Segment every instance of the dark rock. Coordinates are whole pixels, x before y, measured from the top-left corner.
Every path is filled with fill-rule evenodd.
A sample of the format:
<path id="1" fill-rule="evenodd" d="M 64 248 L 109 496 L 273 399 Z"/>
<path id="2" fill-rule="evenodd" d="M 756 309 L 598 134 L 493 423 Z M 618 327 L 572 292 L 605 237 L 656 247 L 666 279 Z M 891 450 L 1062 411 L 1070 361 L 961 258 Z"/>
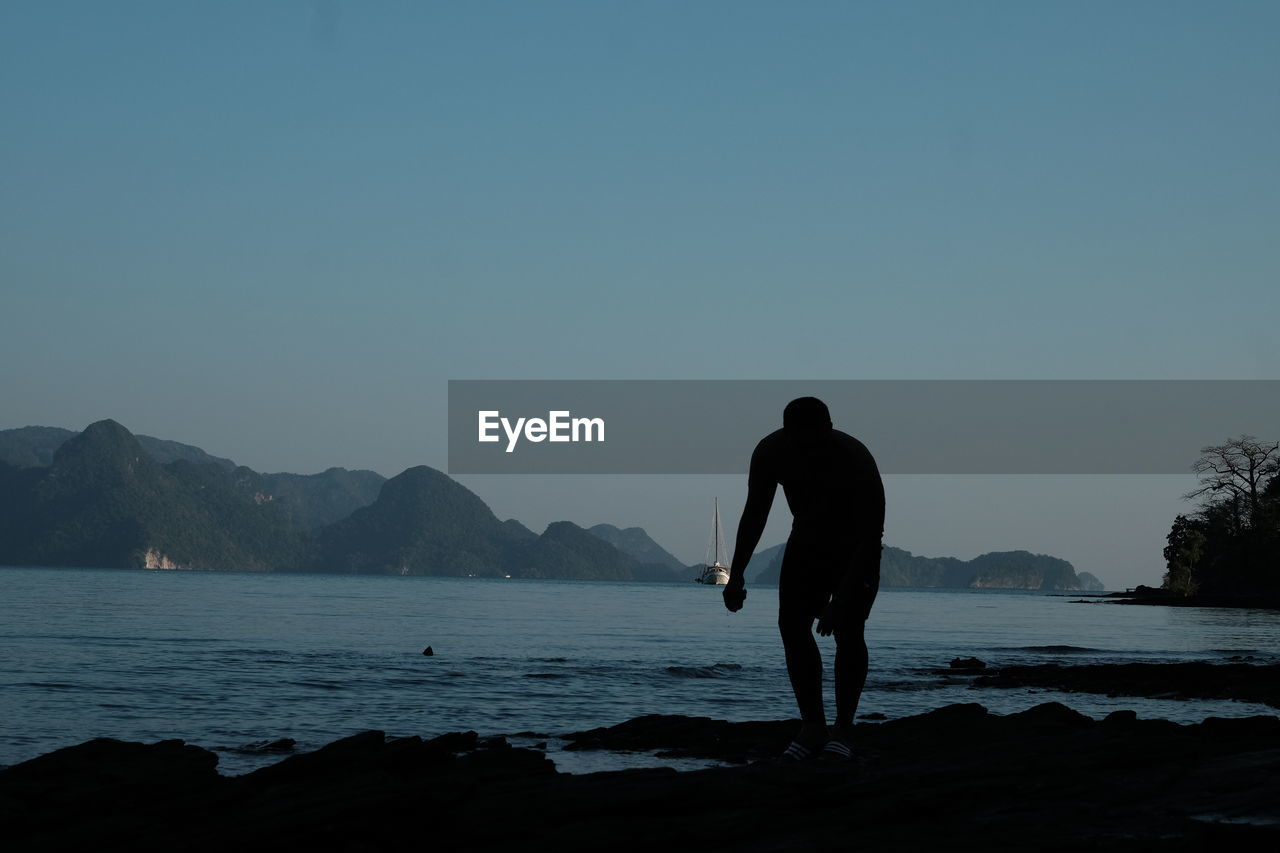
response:
<path id="1" fill-rule="evenodd" d="M 1280 738 L 1280 718 L 1271 716 L 1255 716 L 1246 718 L 1228 718 L 1208 717 L 1198 727 L 1201 732 L 1211 737 L 1245 738 L 1264 742 Z"/>
<path id="2" fill-rule="evenodd" d="M 850 848 L 897 851 L 955 848 L 957 839 L 972 839 L 987 851 L 1040 850 L 1106 850 L 1278 849 L 1276 779 L 1280 777 L 1280 719 L 1214 719 L 1193 727 L 1114 714 L 1101 724 L 1053 702 L 1019 714 L 998 716 L 975 704 L 949 706 L 923 715 L 854 727 L 859 762 L 758 763 L 677 773 L 667 767 L 565 776 L 538 751 L 495 746 L 500 741 L 459 732 L 427 741 L 414 737 L 388 740 L 379 732 L 362 733 L 240 778 L 219 777 L 211 754 L 173 742 L 148 746 L 96 741 L 0 771 L 0 818 L 7 850 L 394 850 L 412 845 L 506 853 L 513 849 L 582 851 L 616 847 L 766 851 Z M 638 748 L 721 758 L 754 753 L 777 756 L 799 724 L 793 720 L 734 723 L 711 719 L 653 715 L 569 736 L 581 748 Z"/>
<path id="3" fill-rule="evenodd" d="M 949 665 L 951 669 L 960 670 L 981 670 L 986 668 L 986 663 L 975 657 L 962 658 L 958 657 L 951 660 Z"/>
<path id="4" fill-rule="evenodd" d="M 216 769 L 218 758 L 214 753 L 185 743 L 180 740 L 167 740 L 148 745 L 105 738 L 99 738 L 74 746 L 58 750 L 10 767 L 3 772 L 6 782 L 18 781 L 35 786 L 55 781 L 60 785 L 69 781 L 90 788 L 97 786 L 117 790 L 133 787 L 157 788 L 203 782 L 219 778 Z"/>
<path id="5" fill-rule="evenodd" d="M 479 740 L 476 731 L 463 732 L 447 733 L 431 739 L 428 744 L 439 748 L 447 752 L 454 753 L 475 749 Z"/>
<path id="6" fill-rule="evenodd" d="M 926 725 L 933 726 L 967 722 L 980 719 L 986 719 L 988 715 L 987 709 L 979 703 L 958 703 L 949 705 L 918 715 L 893 722 L 897 724 L 905 724 Z"/>
<path id="7" fill-rule="evenodd" d="M 427 646 L 424 650 L 422 654 L 425 656 L 433 656 L 434 654 L 433 648 L 431 646 Z"/>
<path id="8" fill-rule="evenodd" d="M 276 764 L 255 771 L 244 778 L 255 777 L 283 781 L 326 775 L 334 775 L 350 771 L 372 760 L 380 754 L 386 743 L 385 733 L 381 731 L 367 731 L 331 743 L 316 751 L 292 756 Z"/>
<path id="9" fill-rule="evenodd" d="M 1058 702 L 1041 703 L 1025 711 L 1009 715 L 1006 719 L 1041 728 L 1049 727 L 1058 729 L 1067 728 L 1087 727 L 1097 724 L 1093 719 Z"/>
<path id="10" fill-rule="evenodd" d="M 1114 711 L 1110 713 L 1104 718 L 1103 723 L 1109 725 L 1131 725 L 1137 721 L 1137 715 L 1135 711 L 1128 709 Z"/>
<path id="11" fill-rule="evenodd" d="M 663 749 L 672 757 L 707 758 L 740 763 L 781 755 L 798 726 L 790 721 L 781 721 L 731 724 L 703 717 L 647 715 L 614 726 L 567 734 L 565 750 L 602 749 L 621 751 L 647 751 Z"/>
<path id="12" fill-rule="evenodd" d="M 999 672 L 981 676 L 973 682 L 973 687 L 1014 688 L 1036 687 L 1071 692 L 1083 692 L 1117 695 L 1184 699 L 1194 698 L 1215 699 L 1232 699 L 1280 707 L 1280 665 L 1220 664 L 1190 662 L 1165 664 L 1142 663 L 1065 666 L 1054 664 L 1003 667 Z"/>
<path id="13" fill-rule="evenodd" d="M 10 767 L 0 773 L 0 819 L 7 849 L 128 849 L 128 837 L 147 833 L 153 812 L 184 820 L 224 779 L 216 772 L 217 755 L 174 739 L 147 745 L 102 738 L 59 750 Z M 82 835 L 77 832 L 78 826 L 86 827 Z"/>

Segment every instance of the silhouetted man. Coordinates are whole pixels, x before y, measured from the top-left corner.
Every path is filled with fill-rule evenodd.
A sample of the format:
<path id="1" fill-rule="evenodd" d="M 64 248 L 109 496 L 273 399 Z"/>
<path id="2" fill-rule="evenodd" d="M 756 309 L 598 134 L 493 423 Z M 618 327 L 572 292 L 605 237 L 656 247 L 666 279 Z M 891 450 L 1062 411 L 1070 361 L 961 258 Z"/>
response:
<path id="1" fill-rule="evenodd" d="M 751 458 L 747 499 L 739 525 L 729 581 L 723 593 L 727 609 L 740 610 L 746 596 L 744 571 L 763 531 L 779 483 L 783 488 L 794 521 L 785 549 L 779 582 L 779 622 L 789 675 L 802 719 L 802 728 L 783 756 L 800 760 L 818 751 L 838 757 L 850 756 L 849 742 L 858 703 L 869 666 L 863 627 L 878 591 L 881 544 L 885 509 L 883 485 L 873 456 L 859 440 L 833 428 L 826 404 L 814 397 L 792 400 L 783 411 L 783 427 L 760 440 Z M 818 634 L 836 638 L 835 682 L 836 714 L 833 728 L 827 726 L 823 700 L 821 656 L 812 629 L 816 618 Z"/>

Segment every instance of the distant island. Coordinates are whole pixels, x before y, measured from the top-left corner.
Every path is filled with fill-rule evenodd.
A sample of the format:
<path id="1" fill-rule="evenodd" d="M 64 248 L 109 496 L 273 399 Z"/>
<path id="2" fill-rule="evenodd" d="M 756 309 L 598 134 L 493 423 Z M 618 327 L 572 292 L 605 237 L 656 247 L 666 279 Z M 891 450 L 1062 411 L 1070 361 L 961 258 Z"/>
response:
<path id="1" fill-rule="evenodd" d="M 318 474 L 261 473 L 180 442 L 135 435 L 114 420 L 102 420 L 78 433 L 48 426 L 0 430 L 0 565 L 14 565 L 311 572 L 672 582 L 692 580 L 700 567 L 683 564 L 639 527 L 621 528 L 605 523 L 586 529 L 566 520 L 552 523 L 539 535 L 514 519 L 499 520 L 479 497 L 441 471 L 417 465 L 388 480 L 375 472 L 332 468 Z M 986 554 L 971 561 L 917 557 L 899 549 L 886 547 L 881 573 L 886 586 L 1042 589 L 1102 589 L 1101 582 L 1058 558 L 1018 551 Z M 754 584 L 776 583 L 784 546 L 778 545 L 755 554 L 746 571 Z"/>
<path id="2" fill-rule="evenodd" d="M 883 549 L 881 563 L 881 585 L 887 587 L 963 589 L 1008 589 L 1058 591 L 1102 591 L 1105 585 L 1089 572 L 1077 573 L 1070 562 L 1059 558 L 1021 550 L 987 553 L 967 561 L 951 557 L 923 558 L 903 549 L 887 546 Z M 756 583 L 777 584 L 786 545 L 781 545 L 773 549 L 775 553 L 768 565 L 755 578 Z"/>

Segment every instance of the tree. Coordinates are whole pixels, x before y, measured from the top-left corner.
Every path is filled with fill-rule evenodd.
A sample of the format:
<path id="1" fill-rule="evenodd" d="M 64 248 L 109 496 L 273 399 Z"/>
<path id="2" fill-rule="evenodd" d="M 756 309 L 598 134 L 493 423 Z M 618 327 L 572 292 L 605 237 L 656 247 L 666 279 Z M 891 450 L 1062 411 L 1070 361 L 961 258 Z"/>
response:
<path id="1" fill-rule="evenodd" d="M 1165 589 L 1191 595 L 1280 600 L 1280 449 L 1280 442 L 1263 442 L 1250 435 L 1242 435 L 1219 445 L 1205 447 L 1192 468 L 1199 475 L 1200 485 L 1184 497 L 1201 501 L 1199 511 L 1190 517 L 1177 516 L 1164 551 L 1168 571 L 1165 577 Z"/>
<path id="2" fill-rule="evenodd" d="M 1200 586 L 1195 577 L 1196 568 L 1204 554 L 1207 538 L 1203 529 L 1204 523 L 1181 514 L 1176 517 L 1167 539 L 1168 543 L 1163 552 L 1168 570 L 1164 578 L 1164 588 L 1172 592 L 1185 596 L 1193 596 Z"/>
<path id="3" fill-rule="evenodd" d="M 1186 499 L 1201 499 L 1207 509 L 1211 506 L 1228 508 L 1234 525 L 1233 533 L 1238 534 L 1252 528 L 1259 515 L 1260 497 L 1269 481 L 1280 469 L 1280 442 L 1261 442 L 1254 436 L 1242 435 L 1221 445 L 1202 447 L 1202 456 L 1191 467 L 1199 477 L 1201 485 L 1184 495 Z"/>

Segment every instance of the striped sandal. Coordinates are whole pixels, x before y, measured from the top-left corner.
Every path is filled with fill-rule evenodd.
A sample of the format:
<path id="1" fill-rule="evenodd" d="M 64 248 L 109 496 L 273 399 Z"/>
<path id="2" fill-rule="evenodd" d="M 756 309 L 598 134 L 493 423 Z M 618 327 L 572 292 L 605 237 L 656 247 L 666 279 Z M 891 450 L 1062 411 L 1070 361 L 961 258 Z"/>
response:
<path id="1" fill-rule="evenodd" d="M 838 761 L 846 761 L 852 759 L 852 750 L 849 745 L 839 740 L 832 739 L 828 741 L 822 749 L 820 757 L 825 760 Z"/>
<path id="2" fill-rule="evenodd" d="M 813 757 L 814 750 L 796 741 L 792 741 L 779 758 L 784 761 L 803 761 Z"/>

